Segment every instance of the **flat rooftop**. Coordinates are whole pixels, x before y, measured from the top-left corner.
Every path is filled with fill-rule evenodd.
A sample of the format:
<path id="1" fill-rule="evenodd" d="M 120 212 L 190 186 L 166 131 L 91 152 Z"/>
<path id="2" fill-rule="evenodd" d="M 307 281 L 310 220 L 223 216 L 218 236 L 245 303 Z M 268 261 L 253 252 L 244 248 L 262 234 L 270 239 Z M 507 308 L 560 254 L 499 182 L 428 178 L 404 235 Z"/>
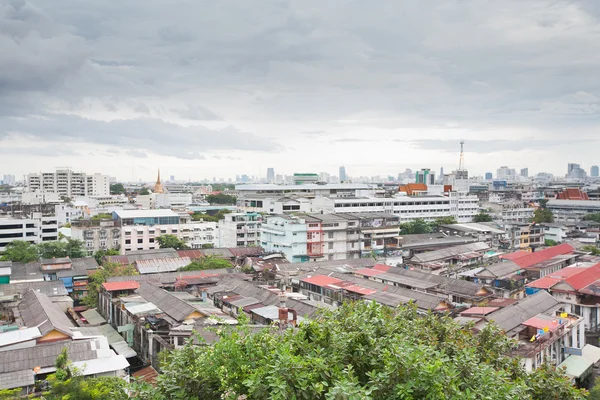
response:
<path id="1" fill-rule="evenodd" d="M 140 218 L 173 217 L 179 217 L 179 214 L 169 209 L 157 209 L 155 210 L 118 210 L 114 211 L 120 219 Z"/>
<path id="2" fill-rule="evenodd" d="M 377 185 L 359 184 L 350 184 L 352 183 L 345 184 L 342 183 L 338 184 L 311 184 L 289 185 L 265 184 L 257 184 L 235 185 L 235 191 L 292 191 L 323 190 L 332 189 L 341 190 L 345 189 L 349 190 L 358 189 L 360 190 L 375 189 Z"/>

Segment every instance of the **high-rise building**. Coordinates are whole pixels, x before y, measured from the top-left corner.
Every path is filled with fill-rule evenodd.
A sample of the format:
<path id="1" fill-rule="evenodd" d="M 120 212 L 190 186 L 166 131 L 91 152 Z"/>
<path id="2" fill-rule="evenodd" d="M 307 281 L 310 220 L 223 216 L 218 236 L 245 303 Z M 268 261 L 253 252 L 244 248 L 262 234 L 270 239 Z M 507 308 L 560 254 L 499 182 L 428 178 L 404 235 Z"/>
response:
<path id="1" fill-rule="evenodd" d="M 266 177 L 267 183 L 275 183 L 275 173 L 274 168 L 267 168 L 267 175 Z"/>
<path id="2" fill-rule="evenodd" d="M 500 180 L 513 180 L 515 179 L 517 174 L 515 169 L 509 168 L 506 166 L 501 166 L 497 171 L 496 177 Z"/>
<path id="3" fill-rule="evenodd" d="M 7 185 L 14 186 L 16 182 L 15 176 L 13 175 L 6 175 L 6 173 L 3 177 L 2 183 L 5 185 Z"/>
<path id="4" fill-rule="evenodd" d="M 106 175 L 102 175 L 98 173 L 90 175 L 80 172 L 75 172 L 67 168 L 61 168 L 51 173 L 47 173 L 29 174 L 27 178 L 28 191 L 41 191 L 49 193 L 57 193 L 58 195 L 71 198 L 81 196 L 110 196 L 110 177 Z"/>
<path id="5" fill-rule="evenodd" d="M 330 179 L 330 174 L 326 172 L 321 172 L 319 175 L 319 180 L 320 182 L 324 182 L 329 183 L 331 178 Z"/>
<path id="6" fill-rule="evenodd" d="M 492 180 L 493 178 L 493 174 L 490 172 L 486 172 L 485 175 L 485 180 Z"/>
<path id="7" fill-rule="evenodd" d="M 585 179 L 586 175 L 586 174 L 585 170 L 581 168 L 580 164 L 574 163 L 569 163 L 568 166 L 568 171 L 566 177 L 568 178 L 580 180 Z"/>
<path id="8" fill-rule="evenodd" d="M 528 169 L 527 167 L 520 169 L 520 176 L 523 177 L 527 178 L 528 176 Z"/>
<path id="9" fill-rule="evenodd" d="M 416 173 L 416 183 L 422 183 L 428 185 L 434 185 L 435 183 L 435 173 L 430 170 L 431 169 L 426 168 L 422 169 Z"/>
<path id="10" fill-rule="evenodd" d="M 600 169 L 599 167 L 595 165 L 590 168 L 590 176 L 593 177 L 599 177 L 600 175 Z"/>
<path id="11" fill-rule="evenodd" d="M 170 182 L 175 182 L 175 177 L 176 176 L 172 175 L 170 177 Z"/>
<path id="12" fill-rule="evenodd" d="M 339 176 L 340 182 L 345 182 L 347 181 L 347 177 L 345 168 L 344 166 L 340 166 L 339 169 Z"/>
<path id="13" fill-rule="evenodd" d="M 317 174 L 313 173 L 294 173 L 292 180 L 294 185 L 305 184 L 316 183 L 319 181 L 319 177 Z"/>

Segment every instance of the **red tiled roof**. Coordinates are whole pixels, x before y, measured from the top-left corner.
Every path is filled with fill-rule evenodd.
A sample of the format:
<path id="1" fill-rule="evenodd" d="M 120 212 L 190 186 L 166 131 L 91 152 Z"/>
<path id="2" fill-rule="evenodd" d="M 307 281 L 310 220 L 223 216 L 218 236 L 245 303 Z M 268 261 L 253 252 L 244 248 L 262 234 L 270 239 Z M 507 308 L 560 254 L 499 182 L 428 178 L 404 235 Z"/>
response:
<path id="1" fill-rule="evenodd" d="M 339 284 L 339 283 L 343 282 L 342 280 L 327 276 L 323 275 L 317 275 L 319 276 L 314 276 L 301 279 L 300 278 L 301 281 L 316 285 L 317 286 L 323 286 Z"/>
<path id="2" fill-rule="evenodd" d="M 148 366 L 148 367 L 143 368 L 140 370 L 133 373 L 132 376 L 136 378 L 139 378 L 144 381 L 151 384 L 155 383 L 157 376 L 158 378 L 158 373 L 152 366 Z"/>
<path id="3" fill-rule="evenodd" d="M 584 192 L 580 189 L 574 188 L 567 188 L 557 194 L 556 199 L 563 200 L 589 200 L 589 196 Z"/>
<path id="4" fill-rule="evenodd" d="M 543 289 L 548 289 L 557 283 L 565 280 L 589 268 L 581 267 L 568 267 L 560 270 L 542 278 L 529 283 L 526 286 L 534 288 Z"/>
<path id="5" fill-rule="evenodd" d="M 343 287 L 345 290 L 363 295 L 368 295 L 373 294 L 377 292 L 377 290 L 370 289 L 362 287 L 358 285 L 351 285 Z"/>
<path id="6" fill-rule="evenodd" d="M 522 325 L 533 327 L 537 329 L 543 329 L 547 327 L 549 331 L 553 331 L 559 328 L 561 326 L 558 322 L 559 318 L 551 320 L 546 319 L 538 316 L 535 316 L 522 323 Z M 556 324 L 555 324 L 551 321 L 556 321 Z"/>
<path id="7" fill-rule="evenodd" d="M 570 245 L 565 243 L 560 245 L 537 251 L 529 253 L 530 252 L 518 252 L 501 256 L 501 258 L 511 260 L 516 264 L 523 268 L 527 268 L 544 261 L 549 260 L 554 257 L 567 254 L 573 252 L 574 248 Z"/>
<path id="8" fill-rule="evenodd" d="M 367 276 L 375 276 L 387 272 L 378 269 L 372 268 L 363 268 L 365 269 L 361 269 L 354 272 L 357 274 Z"/>
<path id="9" fill-rule="evenodd" d="M 388 272 L 391 267 L 387 265 L 383 264 L 377 264 L 372 268 L 375 270 L 386 272 Z"/>
<path id="10" fill-rule="evenodd" d="M 585 269 L 581 272 L 566 279 L 565 278 L 565 282 L 574 289 L 579 290 L 584 288 L 600 279 L 600 263 Z"/>
<path id="11" fill-rule="evenodd" d="M 499 307 L 473 307 L 461 312 L 460 315 L 486 315 L 495 311 L 499 309 Z"/>
<path id="12" fill-rule="evenodd" d="M 139 288 L 140 284 L 136 281 L 122 281 L 120 282 L 107 282 L 103 283 L 103 287 L 108 291 L 134 290 Z"/>

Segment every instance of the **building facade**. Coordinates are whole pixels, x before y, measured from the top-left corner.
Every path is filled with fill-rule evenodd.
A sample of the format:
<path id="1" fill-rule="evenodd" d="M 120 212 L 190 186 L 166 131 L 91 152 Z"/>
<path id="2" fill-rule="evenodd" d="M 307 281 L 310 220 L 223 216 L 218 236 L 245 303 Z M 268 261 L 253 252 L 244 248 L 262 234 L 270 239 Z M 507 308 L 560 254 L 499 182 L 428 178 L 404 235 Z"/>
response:
<path id="1" fill-rule="evenodd" d="M 224 219 L 219 221 L 219 234 L 218 247 L 235 247 L 260 246 L 260 232 L 262 221 L 262 217 L 259 213 L 249 212 L 247 213 L 234 213 L 226 214 Z"/>
<path id="2" fill-rule="evenodd" d="M 67 168 L 62 168 L 52 172 L 37 173 L 29 174 L 27 178 L 27 186 L 29 191 L 41 191 L 51 193 L 55 193 L 61 196 L 72 198 L 82 196 L 106 196 L 110 195 L 110 177 L 98 173 L 90 175 L 80 172 L 75 172 Z"/>
<path id="3" fill-rule="evenodd" d="M 0 254 L 6 249 L 6 245 L 14 240 L 25 241 L 34 244 L 38 244 L 47 241 L 54 241 L 58 240 L 58 224 L 55 217 L 42 216 L 41 213 L 33 213 L 31 218 L 0 218 Z"/>

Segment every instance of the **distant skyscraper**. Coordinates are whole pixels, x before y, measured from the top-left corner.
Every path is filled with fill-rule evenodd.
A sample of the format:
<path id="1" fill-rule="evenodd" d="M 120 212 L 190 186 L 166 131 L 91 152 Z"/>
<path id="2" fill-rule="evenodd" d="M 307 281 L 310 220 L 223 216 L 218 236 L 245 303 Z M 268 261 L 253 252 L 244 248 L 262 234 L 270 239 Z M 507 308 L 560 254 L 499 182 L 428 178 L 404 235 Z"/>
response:
<path id="1" fill-rule="evenodd" d="M 175 181 L 175 177 L 176 176 L 172 175 L 170 177 L 170 182 L 174 182 Z"/>
<path id="2" fill-rule="evenodd" d="M 571 173 L 573 170 L 580 169 L 580 164 L 574 163 L 568 163 L 568 170 L 567 174 Z"/>
<path id="3" fill-rule="evenodd" d="M 600 168 L 597 166 L 592 166 L 590 170 L 590 176 L 593 177 L 599 177 L 600 175 Z"/>
<path id="4" fill-rule="evenodd" d="M 527 168 L 522 168 L 520 172 L 520 175 L 523 177 L 527 178 L 528 176 L 528 168 L 526 167 Z"/>
<path id="5" fill-rule="evenodd" d="M 493 174 L 490 172 L 486 172 L 485 175 L 485 180 L 492 180 L 493 178 Z"/>
<path id="6" fill-rule="evenodd" d="M 267 168 L 267 182 L 270 183 L 275 183 L 275 175 L 274 168 Z"/>
<path id="7" fill-rule="evenodd" d="M 347 177 L 345 168 L 344 166 L 340 166 L 339 169 L 339 176 L 340 182 L 344 182 L 347 181 Z"/>
<path id="8" fill-rule="evenodd" d="M 434 185 L 435 183 L 435 174 L 429 169 L 422 169 L 416 173 L 416 183 L 422 183 L 428 185 Z"/>
<path id="9" fill-rule="evenodd" d="M 586 171 L 581 168 L 580 164 L 573 163 L 569 163 L 568 166 L 568 172 L 566 176 L 568 178 L 579 180 L 583 180 L 586 176 Z"/>

